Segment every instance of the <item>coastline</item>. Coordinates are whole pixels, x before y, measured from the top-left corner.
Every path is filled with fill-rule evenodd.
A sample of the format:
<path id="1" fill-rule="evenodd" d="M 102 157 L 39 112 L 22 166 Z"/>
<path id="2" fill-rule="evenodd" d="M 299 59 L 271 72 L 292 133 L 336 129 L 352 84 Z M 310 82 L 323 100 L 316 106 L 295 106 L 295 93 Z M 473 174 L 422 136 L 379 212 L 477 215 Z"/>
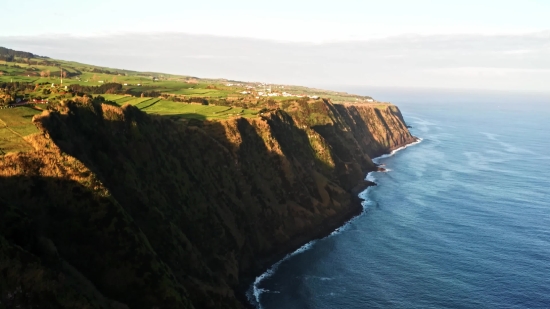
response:
<path id="1" fill-rule="evenodd" d="M 318 241 L 339 233 L 355 219 L 364 214 L 367 208 L 362 204 L 366 200 L 360 197 L 370 188 L 377 185 L 371 175 L 373 172 L 386 172 L 390 171 L 379 167 L 379 160 L 392 156 L 396 153 L 409 147 L 421 143 L 424 139 L 413 136 L 416 141 L 399 146 L 387 153 L 371 159 L 376 164 L 378 168 L 366 172 L 364 180 L 352 189 L 353 201 L 349 211 L 331 218 L 324 225 L 320 226 L 311 234 L 305 235 L 301 235 L 292 241 L 291 249 L 282 254 L 277 254 L 271 258 L 258 261 L 262 266 L 263 271 L 253 279 L 243 280 L 247 282 L 239 292 L 239 296 L 243 296 L 244 305 L 250 308 L 262 309 L 259 299 L 261 294 L 264 290 L 258 287 L 261 282 L 275 273 L 280 264 L 295 255 L 303 252 L 307 250 Z"/>

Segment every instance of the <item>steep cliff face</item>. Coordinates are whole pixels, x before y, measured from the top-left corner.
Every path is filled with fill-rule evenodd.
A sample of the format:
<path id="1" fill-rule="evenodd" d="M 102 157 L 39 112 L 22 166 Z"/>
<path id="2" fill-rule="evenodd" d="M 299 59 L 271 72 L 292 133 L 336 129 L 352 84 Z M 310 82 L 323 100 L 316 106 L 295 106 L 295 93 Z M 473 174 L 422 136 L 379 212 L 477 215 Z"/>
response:
<path id="1" fill-rule="evenodd" d="M 70 104 L 61 112 L 45 113 L 33 120 L 43 133 L 27 138 L 37 150 L 27 153 L 10 155 L 0 158 L 0 304 L 36 304 L 51 303 L 53 307 L 106 308 L 243 308 L 242 290 L 260 271 L 287 253 L 313 238 L 325 235 L 361 210 L 353 191 L 362 181 L 366 172 L 376 168 L 370 158 L 414 141 L 395 106 L 334 105 L 326 101 L 305 102 L 252 119 L 242 118 L 219 122 L 177 122 L 162 117 L 146 115 L 130 105 L 122 108 L 96 104 L 80 105 Z"/>

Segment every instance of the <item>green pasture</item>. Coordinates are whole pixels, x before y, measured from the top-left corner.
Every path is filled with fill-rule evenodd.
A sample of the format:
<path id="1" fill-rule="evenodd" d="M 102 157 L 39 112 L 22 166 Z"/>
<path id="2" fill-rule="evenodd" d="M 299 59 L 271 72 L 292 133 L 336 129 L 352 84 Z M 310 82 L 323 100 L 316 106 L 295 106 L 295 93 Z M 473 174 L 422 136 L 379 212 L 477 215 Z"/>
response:
<path id="1" fill-rule="evenodd" d="M 193 87 L 193 89 L 188 88 L 184 89 L 180 89 L 172 92 L 171 93 L 195 97 L 219 98 L 225 98 L 230 94 L 235 93 L 234 91 L 230 91 L 224 90 L 213 89 L 199 88 Z"/>
<path id="2" fill-rule="evenodd" d="M 36 76 L 19 76 L 21 75 L 14 76 L 10 76 L 2 75 L 4 76 L 0 76 L 0 82 L 27 82 L 34 83 L 37 78 Z"/>
<path id="3" fill-rule="evenodd" d="M 159 98 L 144 98 L 111 94 L 101 94 L 105 99 L 114 102 L 120 106 L 127 104 L 133 105 L 139 109 L 149 114 L 164 115 L 184 118 L 207 119 L 227 119 L 233 117 L 252 117 L 256 116 L 258 112 L 254 110 L 239 108 L 235 108 L 223 106 L 218 106 L 193 104 L 163 100 Z"/>
<path id="4" fill-rule="evenodd" d="M 127 97 L 125 96 L 127 95 L 110 94 L 103 94 L 99 95 L 102 96 L 106 100 L 111 101 L 115 101 L 119 99 Z"/>
<path id="5" fill-rule="evenodd" d="M 38 130 L 31 121 L 32 117 L 42 112 L 34 109 L 30 106 L 22 106 L 24 107 L 19 107 L 7 109 L 0 109 L 0 155 L 1 155 L 11 152 L 25 151 L 32 150 L 32 148 L 22 137 L 38 132 Z"/>
<path id="6" fill-rule="evenodd" d="M 128 95 L 106 94 L 102 94 L 99 96 L 102 96 L 106 100 L 114 102 L 118 105 L 121 106 L 127 104 L 133 105 L 136 106 L 140 105 L 145 104 L 145 106 L 153 102 L 154 101 L 158 101 L 161 99 L 146 97 L 135 97 Z"/>
<path id="7" fill-rule="evenodd" d="M 117 99 L 116 101 L 115 99 L 115 103 L 117 103 L 117 104 L 122 106 L 123 105 L 127 103 L 127 102 L 135 99 L 135 97 L 129 96 L 125 96 L 125 97 Z"/>
<path id="8" fill-rule="evenodd" d="M 225 106 L 217 106 L 193 104 L 161 100 L 150 106 L 142 109 L 142 110 L 150 114 L 173 116 L 178 116 L 182 118 L 209 119 L 228 119 L 234 117 L 254 117 L 257 115 L 257 111 L 248 109 L 227 107 Z"/>
<path id="9" fill-rule="evenodd" d="M 136 107 L 140 109 L 144 109 L 149 107 L 159 102 L 162 99 L 156 98 L 150 98 L 149 100 L 143 101 L 137 104 L 135 104 Z"/>
<path id="10" fill-rule="evenodd" d="M 122 100 L 116 100 L 115 102 L 120 105 L 129 104 L 134 106 L 142 103 L 146 103 L 154 100 L 158 100 L 159 99 L 151 98 L 144 97 L 146 98 L 127 97 L 130 98 L 123 101 Z"/>

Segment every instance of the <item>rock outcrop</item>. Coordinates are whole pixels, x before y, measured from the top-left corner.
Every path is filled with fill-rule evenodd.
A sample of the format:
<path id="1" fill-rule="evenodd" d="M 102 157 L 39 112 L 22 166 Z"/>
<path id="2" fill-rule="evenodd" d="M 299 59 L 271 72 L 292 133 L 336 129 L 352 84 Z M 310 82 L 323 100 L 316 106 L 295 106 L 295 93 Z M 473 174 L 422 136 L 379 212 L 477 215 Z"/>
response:
<path id="1" fill-rule="evenodd" d="M 355 194 L 368 171 L 377 169 L 370 159 L 416 140 L 409 132 L 397 107 L 390 105 L 336 105 L 324 100 L 301 101 L 282 110 L 266 112 L 257 118 L 239 118 L 218 122 L 174 121 L 166 117 L 148 115 L 131 106 L 121 108 L 98 104 L 69 104 L 60 111 L 44 113 L 33 120 L 42 133 L 26 138 L 35 147 L 34 151 L 0 157 L 0 307 L 49 305 L 53 308 L 240 308 L 247 306 L 243 293 L 254 277 L 276 260 L 314 238 L 322 237 L 362 210 Z"/>

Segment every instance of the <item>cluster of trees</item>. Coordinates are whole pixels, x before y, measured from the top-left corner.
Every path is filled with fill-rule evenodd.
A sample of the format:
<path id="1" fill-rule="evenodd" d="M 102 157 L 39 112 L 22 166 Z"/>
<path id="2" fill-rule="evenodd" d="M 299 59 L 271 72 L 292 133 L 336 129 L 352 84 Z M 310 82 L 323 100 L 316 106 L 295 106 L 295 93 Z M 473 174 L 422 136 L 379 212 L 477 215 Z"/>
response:
<path id="1" fill-rule="evenodd" d="M 78 95 L 89 94 L 129 94 L 138 97 L 157 97 L 161 96 L 161 92 L 154 90 L 146 90 L 138 88 L 131 88 L 124 91 L 122 84 L 114 82 L 110 82 L 97 86 L 86 86 L 74 84 L 68 86 L 69 91 Z M 201 100 L 201 104 L 203 99 L 197 98 Z M 187 101 L 181 101 L 184 102 L 189 102 Z"/>
<path id="2" fill-rule="evenodd" d="M 37 87 L 33 84 L 28 82 L 1 82 L 0 85 L 0 90 L 4 91 L 5 92 L 14 93 L 20 91 L 32 91 Z"/>
<path id="3" fill-rule="evenodd" d="M 85 86 L 74 84 L 68 86 L 70 91 L 80 95 L 87 94 L 114 94 L 122 92 L 122 84 L 116 83 L 108 83 L 98 86 Z"/>
<path id="4" fill-rule="evenodd" d="M 87 69 L 86 71 L 93 73 L 109 74 L 114 75 L 112 74 L 116 75 L 121 74 L 117 71 L 112 71 L 104 69 L 94 68 L 90 68 L 92 69 Z"/>
<path id="5" fill-rule="evenodd" d="M 47 60 L 42 60 L 40 64 L 46 66 L 58 66 L 59 64 L 55 62 Z"/>
<path id="6" fill-rule="evenodd" d="M 4 60 L 10 62 L 14 61 L 15 57 L 24 58 L 28 59 L 36 57 L 34 54 L 28 52 L 18 51 L 2 47 L 0 47 L 0 60 Z"/>
<path id="7" fill-rule="evenodd" d="M 8 62 L 13 62 L 15 59 L 16 58 L 12 55 L 0 55 L 0 60 L 2 60 Z"/>
<path id="8" fill-rule="evenodd" d="M 201 97 L 183 97 L 175 96 L 167 94 L 162 94 L 160 95 L 163 99 L 175 102 L 190 103 L 199 103 L 203 105 L 207 105 L 211 103 L 209 102 L 214 100 Z M 225 105 L 223 104 L 217 104 L 223 106 Z"/>
<path id="9" fill-rule="evenodd" d="M 35 60 L 30 60 L 33 58 L 16 58 L 13 56 L 4 56 L 0 55 L 0 60 L 3 60 L 8 62 L 19 63 L 23 63 L 29 65 L 36 65 L 43 64 L 42 62 Z"/>
<path id="10" fill-rule="evenodd" d="M 25 69 L 24 67 L 14 64 L 10 65 L 6 63 L 7 64 L 3 64 L 3 66 L 8 67 L 16 68 Z M 1 63 L 0 65 L 2 65 Z"/>
<path id="11" fill-rule="evenodd" d="M 4 92 L 0 90 L 0 107 L 3 107 L 13 102 L 14 101 L 14 97 L 10 94 L 8 93 L 4 93 Z"/>
<path id="12" fill-rule="evenodd" d="M 144 90 L 137 88 L 130 88 L 125 91 L 124 94 L 129 94 L 134 96 L 149 97 L 156 97 L 161 96 L 161 92 L 153 90 Z"/>
<path id="13" fill-rule="evenodd" d="M 211 105 L 233 107 L 243 108 L 260 107 L 264 106 L 270 109 L 278 108 L 279 104 L 275 100 L 271 99 L 264 99 L 256 100 L 252 101 L 239 99 L 240 100 L 229 100 L 225 98 L 215 98 L 193 97 L 184 97 L 165 94 L 160 95 L 163 99 L 175 102 L 190 103 L 198 103 L 204 105 Z"/>

